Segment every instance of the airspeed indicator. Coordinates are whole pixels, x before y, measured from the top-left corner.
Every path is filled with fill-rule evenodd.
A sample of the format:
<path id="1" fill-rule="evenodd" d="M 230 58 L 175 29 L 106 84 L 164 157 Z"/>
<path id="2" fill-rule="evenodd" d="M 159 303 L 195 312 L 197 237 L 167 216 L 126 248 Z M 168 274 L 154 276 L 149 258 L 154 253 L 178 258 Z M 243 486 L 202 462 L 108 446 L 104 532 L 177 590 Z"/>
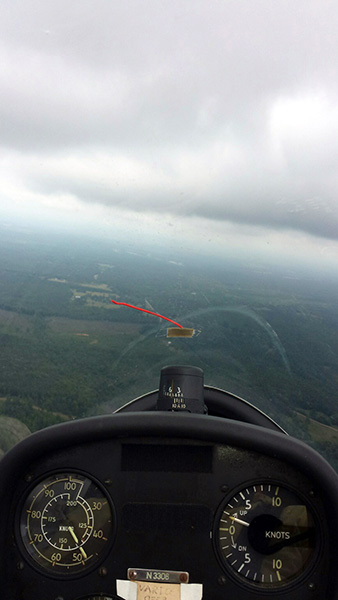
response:
<path id="1" fill-rule="evenodd" d="M 108 498 L 98 485 L 90 478 L 74 473 L 61 473 L 52 475 L 37 484 L 31 491 L 24 503 L 20 518 L 20 534 L 25 550 L 34 562 L 48 572 L 55 574 L 73 574 L 82 571 L 95 564 L 105 551 L 113 533 L 113 522 L 112 509 Z"/>

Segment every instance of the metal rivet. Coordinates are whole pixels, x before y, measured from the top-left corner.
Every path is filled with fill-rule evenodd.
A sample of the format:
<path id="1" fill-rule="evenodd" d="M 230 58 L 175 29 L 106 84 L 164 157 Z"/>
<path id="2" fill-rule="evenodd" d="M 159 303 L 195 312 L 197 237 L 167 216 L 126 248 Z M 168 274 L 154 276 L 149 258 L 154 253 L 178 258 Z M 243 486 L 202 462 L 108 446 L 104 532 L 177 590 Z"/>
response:
<path id="1" fill-rule="evenodd" d="M 137 571 L 129 571 L 129 575 L 128 573 L 130 579 L 136 579 L 137 577 Z"/>

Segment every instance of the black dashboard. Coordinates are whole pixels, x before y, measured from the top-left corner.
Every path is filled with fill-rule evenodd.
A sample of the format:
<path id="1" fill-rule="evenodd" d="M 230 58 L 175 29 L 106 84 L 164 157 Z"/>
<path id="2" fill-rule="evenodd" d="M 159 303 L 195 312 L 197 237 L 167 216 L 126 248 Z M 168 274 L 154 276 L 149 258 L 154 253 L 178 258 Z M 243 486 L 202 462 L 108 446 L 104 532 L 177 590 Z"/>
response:
<path id="1" fill-rule="evenodd" d="M 219 416 L 182 413 L 168 413 L 152 410 L 155 394 L 150 395 L 140 404 L 132 405 L 119 414 L 90 418 L 51 427 L 26 438 L 4 456 L 0 464 L 0 504 L 1 599 L 6 600 L 114 600 L 118 599 L 173 600 L 177 598 L 219 600 L 236 597 L 240 600 L 277 599 L 338 599 L 338 574 L 336 564 L 338 485 L 336 473 L 315 451 L 272 426 L 265 426 L 263 415 L 258 417 L 262 422 L 254 424 Z"/>

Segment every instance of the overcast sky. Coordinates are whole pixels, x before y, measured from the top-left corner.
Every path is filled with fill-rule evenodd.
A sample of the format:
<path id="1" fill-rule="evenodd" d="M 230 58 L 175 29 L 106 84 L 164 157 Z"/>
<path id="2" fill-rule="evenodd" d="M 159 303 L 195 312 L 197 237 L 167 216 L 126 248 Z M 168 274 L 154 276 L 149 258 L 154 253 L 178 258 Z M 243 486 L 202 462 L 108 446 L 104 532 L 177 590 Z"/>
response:
<path id="1" fill-rule="evenodd" d="M 282 248 L 326 258 L 333 264 L 338 260 L 338 4 L 336 0 L 0 0 L 0 207 L 6 212 L 85 222 L 149 229 L 158 237 L 171 226 L 180 237 L 185 234 L 237 247 L 254 242 L 263 251 L 269 241 L 276 251 Z"/>

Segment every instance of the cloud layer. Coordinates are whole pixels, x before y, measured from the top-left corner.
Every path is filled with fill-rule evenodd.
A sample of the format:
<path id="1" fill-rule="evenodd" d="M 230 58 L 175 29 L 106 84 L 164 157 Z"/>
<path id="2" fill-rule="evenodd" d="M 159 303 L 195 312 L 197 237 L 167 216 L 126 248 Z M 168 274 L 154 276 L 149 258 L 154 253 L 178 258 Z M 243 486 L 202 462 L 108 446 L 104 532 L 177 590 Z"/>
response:
<path id="1" fill-rule="evenodd" d="M 77 199 L 84 207 L 95 204 L 147 214 L 164 213 L 271 228 L 275 230 L 293 229 L 333 240 L 338 240 L 338 5 L 332 1 L 308 0 L 273 2 L 269 0 L 210 0 L 135 1 L 113 2 L 106 0 L 85 1 L 3 0 L 0 10 L 0 170 L 2 177 L 1 203 L 30 198 L 62 205 L 65 197 Z"/>

